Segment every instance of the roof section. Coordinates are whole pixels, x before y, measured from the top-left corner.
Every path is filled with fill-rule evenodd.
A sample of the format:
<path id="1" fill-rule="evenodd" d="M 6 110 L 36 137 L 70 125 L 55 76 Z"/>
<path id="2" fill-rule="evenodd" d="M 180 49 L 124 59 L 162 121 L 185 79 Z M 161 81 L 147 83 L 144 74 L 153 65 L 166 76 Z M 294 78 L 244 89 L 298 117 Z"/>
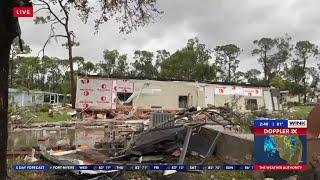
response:
<path id="1" fill-rule="evenodd" d="M 25 91 L 18 89 L 13 88 L 9 88 L 8 91 L 9 92 L 13 92 L 11 93 L 16 92 L 25 92 Z"/>
<path id="2" fill-rule="evenodd" d="M 25 92 L 23 93 L 38 94 L 51 94 L 60 95 L 64 95 L 62 94 L 51 92 L 36 90 L 22 90 L 14 88 L 10 88 L 9 87 L 8 92 L 13 93 L 21 93 Z"/>
<path id="3" fill-rule="evenodd" d="M 255 84 L 242 83 L 228 82 L 224 82 L 210 81 L 206 81 L 188 80 L 171 79 L 161 78 L 148 78 L 130 77 L 120 77 L 112 76 L 110 77 L 98 75 L 84 75 L 80 74 L 79 77 L 89 77 L 100 78 L 117 79 L 126 79 L 131 80 L 129 79 L 140 80 L 147 80 L 164 81 L 174 81 L 189 82 L 193 82 L 204 83 L 211 84 L 228 85 L 235 85 L 239 86 L 254 87 L 269 87 L 269 86 L 263 83 Z"/>

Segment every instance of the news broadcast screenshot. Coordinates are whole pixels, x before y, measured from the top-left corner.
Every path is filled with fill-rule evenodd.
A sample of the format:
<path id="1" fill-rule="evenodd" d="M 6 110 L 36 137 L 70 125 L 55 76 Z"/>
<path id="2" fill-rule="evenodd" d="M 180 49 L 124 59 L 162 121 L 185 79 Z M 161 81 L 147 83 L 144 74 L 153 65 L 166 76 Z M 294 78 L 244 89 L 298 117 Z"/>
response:
<path id="1" fill-rule="evenodd" d="M 0 0 L 0 180 L 53 180 L 57 179 L 78 180 L 280 180 L 320 180 L 320 16 L 318 0 L 288 0 L 284 1 L 270 0 L 122 0 Z"/>

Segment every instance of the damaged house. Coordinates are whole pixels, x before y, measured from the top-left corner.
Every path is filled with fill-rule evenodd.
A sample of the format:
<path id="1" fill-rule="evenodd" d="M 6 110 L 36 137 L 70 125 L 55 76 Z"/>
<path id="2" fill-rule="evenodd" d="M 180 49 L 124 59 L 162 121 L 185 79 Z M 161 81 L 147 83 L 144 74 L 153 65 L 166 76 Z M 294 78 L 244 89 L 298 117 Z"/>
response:
<path id="1" fill-rule="evenodd" d="M 77 92 L 76 105 L 77 109 L 104 110 L 118 109 L 124 107 L 134 107 L 139 110 L 154 110 L 175 111 L 190 107 L 196 107 L 205 108 L 209 104 L 217 107 L 221 107 L 227 105 L 232 106 L 232 104 L 237 104 L 236 109 L 240 111 L 260 110 L 264 108 L 270 111 L 281 110 L 280 97 L 275 89 L 271 89 L 268 87 L 262 87 L 250 85 L 244 85 L 232 84 L 226 85 L 222 83 L 204 83 L 180 81 L 160 81 L 156 80 L 120 79 L 115 79 L 95 77 L 86 77 L 82 78 L 78 78 L 77 85 Z"/>
<path id="2" fill-rule="evenodd" d="M 131 80 L 135 85 L 135 92 L 141 91 L 141 94 L 139 98 L 133 99 L 133 106 L 135 106 L 144 109 L 151 109 L 154 107 L 158 107 L 165 110 L 175 110 L 190 107 L 199 107 L 203 108 L 210 104 L 219 107 L 227 105 L 231 106 L 233 102 L 237 104 L 237 109 L 241 111 L 254 110 L 258 110 L 265 106 L 265 103 L 263 93 L 264 90 L 268 91 L 268 88 L 258 87 L 253 87 L 233 85 L 213 84 L 198 83 L 194 82 L 174 81 L 137 80 Z"/>
<path id="3" fill-rule="evenodd" d="M 9 100 L 9 104 L 13 106 L 24 107 L 39 105 L 49 104 L 52 105 L 61 105 L 66 102 L 69 102 L 69 98 L 67 98 L 71 95 L 65 95 L 57 93 L 43 91 L 35 90 L 23 90 L 11 88 L 8 89 Z"/>

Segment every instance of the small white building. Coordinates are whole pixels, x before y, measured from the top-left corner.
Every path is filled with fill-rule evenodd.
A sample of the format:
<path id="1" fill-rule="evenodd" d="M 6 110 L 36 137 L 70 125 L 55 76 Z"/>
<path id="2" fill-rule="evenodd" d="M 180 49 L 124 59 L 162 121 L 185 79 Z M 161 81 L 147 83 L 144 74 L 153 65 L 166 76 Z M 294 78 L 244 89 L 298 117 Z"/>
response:
<path id="1" fill-rule="evenodd" d="M 34 90 L 30 90 L 26 91 L 12 88 L 9 88 L 9 96 L 8 98 L 9 104 L 20 107 L 25 107 L 30 106 L 47 104 L 56 105 L 60 105 L 65 102 L 67 102 L 68 101 L 64 101 L 64 95 L 62 94 L 55 93 L 43 91 Z"/>

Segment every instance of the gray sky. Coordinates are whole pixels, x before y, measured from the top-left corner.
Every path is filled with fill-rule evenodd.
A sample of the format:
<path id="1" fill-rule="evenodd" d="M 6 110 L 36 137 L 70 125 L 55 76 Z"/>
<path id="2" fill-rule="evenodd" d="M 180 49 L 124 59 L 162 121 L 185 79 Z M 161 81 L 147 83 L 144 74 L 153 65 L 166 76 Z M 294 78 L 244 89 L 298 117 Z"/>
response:
<path id="1" fill-rule="evenodd" d="M 320 36 L 320 14 L 319 10 L 320 0 L 162 0 L 159 4 L 160 9 L 164 11 L 163 17 L 155 23 L 139 29 L 139 30 L 128 35 L 118 34 L 118 23 L 112 22 L 101 25 L 99 34 L 95 35 L 92 21 L 87 24 L 83 24 L 75 13 L 71 18 L 72 24 L 72 30 L 76 33 L 80 46 L 74 48 L 74 56 L 82 56 L 87 60 L 94 62 L 98 62 L 103 59 L 102 54 L 103 50 L 108 49 L 117 49 L 121 53 L 128 54 L 130 63 L 134 50 L 146 50 L 155 51 L 161 49 L 167 49 L 172 53 L 176 50 L 185 46 L 187 40 L 196 36 L 211 49 L 218 45 L 233 43 L 239 46 L 243 51 L 240 57 L 240 70 L 247 70 L 253 68 L 261 68 L 255 57 L 250 56 L 253 48 L 253 40 L 263 37 L 276 37 L 281 36 L 287 33 L 293 37 L 293 44 L 298 40 L 309 40 L 314 43 L 319 44 Z M 43 45 L 47 38 L 49 33 L 49 25 L 34 25 L 32 18 L 21 18 L 20 22 L 22 30 L 22 38 L 30 45 L 33 50 L 33 54 L 36 55 Z M 67 58 L 67 50 L 61 46 L 62 40 L 57 43 L 53 40 L 46 50 L 46 55 L 63 58 Z M 315 59 L 308 65 L 316 65 Z"/>

